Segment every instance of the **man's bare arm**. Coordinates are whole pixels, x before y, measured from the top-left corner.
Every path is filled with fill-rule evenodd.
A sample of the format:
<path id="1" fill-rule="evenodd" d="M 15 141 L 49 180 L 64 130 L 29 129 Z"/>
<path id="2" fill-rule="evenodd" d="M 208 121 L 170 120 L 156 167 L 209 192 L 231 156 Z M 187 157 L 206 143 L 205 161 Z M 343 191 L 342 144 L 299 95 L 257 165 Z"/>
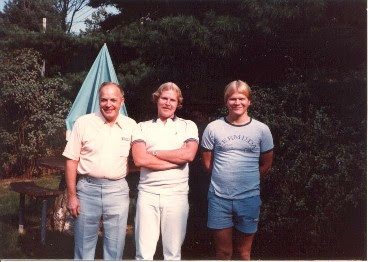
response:
<path id="1" fill-rule="evenodd" d="M 67 207 L 70 213 L 76 218 L 79 214 L 80 210 L 80 206 L 79 201 L 77 197 L 76 190 L 76 183 L 77 171 L 78 161 L 66 158 L 66 162 L 65 173 L 65 177 L 67 188 L 67 194 L 68 198 Z"/>
<path id="2" fill-rule="evenodd" d="M 196 153 L 198 149 L 198 143 L 195 141 L 189 141 L 184 144 L 182 148 L 173 150 L 158 150 L 157 153 L 156 157 L 162 160 L 164 160 L 179 165 L 191 162 L 194 160 Z"/>
<path id="3" fill-rule="evenodd" d="M 133 160 L 134 159 L 129 158 L 128 161 L 128 173 L 137 172 L 141 171 L 140 170 L 140 168 L 136 166 Z"/>
<path id="4" fill-rule="evenodd" d="M 273 150 L 266 153 L 261 154 L 260 157 L 259 162 L 259 166 L 260 176 L 263 177 L 271 170 L 271 168 L 273 160 Z"/>
<path id="5" fill-rule="evenodd" d="M 206 150 L 202 148 L 201 152 L 202 158 L 202 162 L 206 172 L 209 173 L 211 173 L 212 169 L 213 159 L 213 151 Z"/>
<path id="6" fill-rule="evenodd" d="M 140 143 L 134 143 L 132 146 L 132 153 L 134 162 L 137 167 L 143 167 L 158 171 L 171 169 L 179 167 L 179 165 L 171 163 L 170 162 L 159 159 L 150 154 L 147 154 L 146 149 L 146 147 L 144 143 L 138 142 Z"/>
<path id="7" fill-rule="evenodd" d="M 139 172 L 140 170 L 140 168 L 135 165 L 132 154 L 132 149 L 130 149 L 129 155 L 127 161 L 128 159 L 128 174 L 134 172 Z"/>

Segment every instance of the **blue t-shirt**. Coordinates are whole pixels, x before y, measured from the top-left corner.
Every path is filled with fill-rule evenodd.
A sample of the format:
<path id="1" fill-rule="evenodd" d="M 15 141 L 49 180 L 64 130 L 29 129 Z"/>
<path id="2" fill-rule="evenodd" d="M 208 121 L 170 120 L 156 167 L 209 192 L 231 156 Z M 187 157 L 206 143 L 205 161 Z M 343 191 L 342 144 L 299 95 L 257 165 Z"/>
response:
<path id="1" fill-rule="evenodd" d="M 247 124 L 239 126 L 228 123 L 224 117 L 209 123 L 203 134 L 201 145 L 204 149 L 213 151 L 213 165 L 210 188 L 209 190 L 221 197 L 228 199 L 242 199 L 260 194 L 259 183 L 260 185 L 259 162 L 260 154 L 268 152 L 274 148 L 272 136 L 268 126 L 256 120 L 251 118 Z"/>

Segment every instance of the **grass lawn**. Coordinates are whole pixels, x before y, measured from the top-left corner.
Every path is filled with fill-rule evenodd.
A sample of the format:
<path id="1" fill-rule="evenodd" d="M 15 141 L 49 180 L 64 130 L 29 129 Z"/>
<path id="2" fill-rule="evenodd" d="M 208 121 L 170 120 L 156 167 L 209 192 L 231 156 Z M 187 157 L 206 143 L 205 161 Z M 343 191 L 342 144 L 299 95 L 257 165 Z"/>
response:
<path id="1" fill-rule="evenodd" d="M 19 179 L 5 179 L 0 181 L 0 206 L 1 210 L 0 221 L 0 258 L 5 259 L 54 259 L 59 258 L 72 259 L 73 243 L 73 238 L 60 233 L 47 231 L 46 238 L 46 245 L 41 245 L 40 238 L 41 202 L 26 197 L 25 208 L 25 233 L 21 235 L 18 232 L 18 218 L 19 194 L 10 190 L 9 184 Z M 54 189 L 58 188 L 60 180 L 60 175 L 50 175 L 32 179 L 37 185 Z"/>
<path id="2" fill-rule="evenodd" d="M 25 209 L 25 232 L 22 236 L 18 232 L 18 218 L 19 194 L 10 190 L 9 184 L 18 180 L 16 179 L 4 179 L 0 181 L 0 206 L 1 210 L 0 221 L 0 259 L 73 259 L 73 248 L 74 242 L 73 237 L 62 233 L 47 230 L 46 235 L 46 244 L 42 245 L 40 241 L 40 229 L 41 211 L 42 205 L 41 201 L 32 200 L 26 196 Z M 197 190 L 197 187 L 207 183 L 201 177 L 197 177 L 190 187 L 196 191 L 190 195 L 190 213 L 188 221 L 187 233 L 185 241 L 182 248 L 182 260 L 209 259 L 214 257 L 213 249 L 210 236 L 205 224 L 206 220 L 206 209 L 204 205 L 206 200 L 206 189 Z M 134 260 L 135 253 L 134 232 L 134 210 L 130 210 L 128 221 L 128 228 L 123 259 Z M 38 185 L 54 189 L 58 189 L 61 178 L 60 175 L 46 175 L 32 180 Z M 130 175 L 127 179 L 132 191 L 138 181 L 138 175 Z M 99 238 L 96 250 L 96 259 L 102 259 L 102 239 Z M 163 259 L 161 241 L 159 241 L 154 259 Z M 196 192 L 202 192 L 202 195 Z"/>
<path id="3" fill-rule="evenodd" d="M 25 234 L 21 235 L 18 232 L 18 216 L 19 194 L 10 190 L 9 185 L 15 179 L 5 179 L 0 181 L 0 259 L 64 259 L 73 260 L 74 237 L 65 234 L 48 230 L 46 234 L 46 244 L 41 246 L 40 239 L 41 202 L 26 197 L 25 208 Z M 190 210 L 185 241 L 182 247 L 182 260 L 215 260 L 215 253 L 211 233 L 206 227 L 207 215 L 206 199 L 209 181 L 209 176 L 193 174 L 189 180 L 190 187 L 189 198 Z M 252 249 L 253 259 L 258 260 L 311 259 L 307 254 L 302 254 L 300 250 L 285 251 L 286 247 L 280 250 L 275 249 L 282 245 L 282 241 L 275 243 L 271 234 L 259 232 L 255 238 Z M 366 257 L 366 250 L 357 245 L 342 252 L 337 248 L 335 253 L 328 252 L 312 259 L 350 258 L 359 259 Z M 128 219 L 128 228 L 123 259 L 134 260 L 135 253 L 134 234 L 134 206 L 130 211 Z M 60 175 L 46 175 L 32 180 L 38 185 L 49 188 L 57 189 L 61 179 Z M 138 175 L 129 175 L 127 179 L 133 196 L 138 180 Z M 102 239 L 99 238 L 96 250 L 96 259 L 102 259 Z M 154 259 L 163 259 L 161 241 L 158 241 L 156 253 Z M 359 241 L 364 244 L 366 239 Z M 356 239 L 355 243 L 360 243 Z"/>

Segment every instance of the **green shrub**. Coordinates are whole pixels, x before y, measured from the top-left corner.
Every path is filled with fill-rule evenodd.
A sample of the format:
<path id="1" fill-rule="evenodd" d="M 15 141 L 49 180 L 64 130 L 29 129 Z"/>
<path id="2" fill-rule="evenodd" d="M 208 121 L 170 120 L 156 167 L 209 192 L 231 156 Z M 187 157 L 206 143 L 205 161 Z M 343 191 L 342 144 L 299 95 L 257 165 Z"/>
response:
<path id="1" fill-rule="evenodd" d="M 36 167 L 36 160 L 50 152 L 52 148 L 50 145 L 56 146 L 55 141 L 64 141 L 59 138 L 64 137 L 65 133 L 64 128 L 64 121 L 70 102 L 63 98 L 61 94 L 66 88 L 62 80 L 58 78 L 41 78 L 40 73 L 42 66 L 40 54 L 31 49 L 22 49 L 7 53 L 0 57 L 0 95 L 2 98 L 0 102 L 0 107 L 1 111 L 0 116 L 0 145 L 1 151 L 0 155 L 2 172 L 4 177 L 12 175 L 30 177 L 35 173 Z"/>
<path id="2" fill-rule="evenodd" d="M 365 219 L 366 177 L 366 159 L 365 126 L 364 115 L 359 113 L 360 108 L 359 98 L 348 91 L 348 85 L 356 84 L 352 79 L 345 82 L 341 89 L 335 83 L 329 96 L 339 96 L 339 92 L 344 93 L 346 101 L 354 100 L 355 104 L 339 104 L 332 105 L 324 103 L 316 90 L 315 85 L 323 89 L 322 80 L 311 83 L 305 82 L 289 84 L 274 88 L 254 88 L 252 115 L 269 126 L 273 134 L 275 146 L 275 156 L 272 170 L 263 183 L 261 192 L 264 203 L 260 228 L 260 235 L 270 240 L 273 244 L 268 247 L 277 257 L 283 258 L 282 254 L 289 254 L 288 258 L 293 255 L 298 259 L 335 258 L 362 258 L 364 247 L 362 241 L 367 237 L 362 229 Z M 351 106 L 355 107 L 348 112 L 355 112 L 354 116 L 355 120 L 348 123 L 342 120 L 346 117 L 340 111 Z M 360 86 L 354 86 L 356 90 L 364 86 L 364 78 L 360 78 Z M 344 236 L 349 238 L 350 246 L 345 245 Z M 361 218 L 351 220 L 355 216 L 361 216 Z M 338 79 L 336 83 L 343 81 Z"/>

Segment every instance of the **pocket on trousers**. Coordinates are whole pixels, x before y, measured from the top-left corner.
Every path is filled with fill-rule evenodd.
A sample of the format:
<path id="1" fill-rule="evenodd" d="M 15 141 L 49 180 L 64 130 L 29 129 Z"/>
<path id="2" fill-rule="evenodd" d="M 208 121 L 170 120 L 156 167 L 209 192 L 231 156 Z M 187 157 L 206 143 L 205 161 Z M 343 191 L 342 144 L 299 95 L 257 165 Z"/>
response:
<path id="1" fill-rule="evenodd" d="M 127 181 L 124 179 L 123 178 L 120 184 L 120 190 L 125 194 L 129 194 L 129 189 L 130 191 Z"/>
<path id="2" fill-rule="evenodd" d="M 207 198 L 207 200 L 213 199 L 215 194 L 214 192 L 208 191 Z"/>
<path id="3" fill-rule="evenodd" d="M 85 187 L 85 183 L 86 183 L 85 179 L 81 178 L 82 179 L 78 179 L 76 187 L 78 193 L 78 191 L 83 191 L 83 190 Z"/>

